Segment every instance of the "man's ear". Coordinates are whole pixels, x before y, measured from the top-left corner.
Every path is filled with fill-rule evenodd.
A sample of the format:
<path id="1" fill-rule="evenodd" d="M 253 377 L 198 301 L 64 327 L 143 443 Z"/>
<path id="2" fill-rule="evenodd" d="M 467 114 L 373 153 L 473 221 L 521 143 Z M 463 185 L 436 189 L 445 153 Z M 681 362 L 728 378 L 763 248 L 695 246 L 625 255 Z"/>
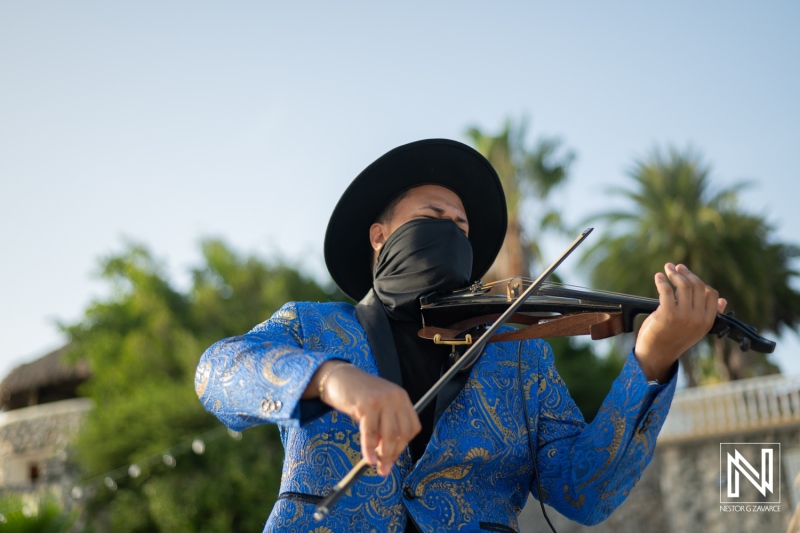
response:
<path id="1" fill-rule="evenodd" d="M 372 247 L 375 252 L 379 252 L 382 248 L 385 242 L 388 237 L 388 228 L 384 224 L 380 223 L 373 223 L 370 228 L 370 242 Z"/>

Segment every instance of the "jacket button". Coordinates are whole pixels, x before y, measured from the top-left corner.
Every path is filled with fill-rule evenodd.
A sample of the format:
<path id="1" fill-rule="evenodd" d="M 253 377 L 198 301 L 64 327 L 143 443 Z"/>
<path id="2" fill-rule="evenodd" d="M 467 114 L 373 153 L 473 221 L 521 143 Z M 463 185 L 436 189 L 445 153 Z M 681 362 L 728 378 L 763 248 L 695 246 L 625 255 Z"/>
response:
<path id="1" fill-rule="evenodd" d="M 282 406 L 282 402 L 279 400 L 278 400 L 274 402 L 274 410 L 277 412 L 281 410 Z"/>
<path id="2" fill-rule="evenodd" d="M 413 490 L 412 490 L 410 486 L 405 486 L 402 491 L 403 493 L 404 498 L 408 500 L 412 500 L 416 497 Z"/>

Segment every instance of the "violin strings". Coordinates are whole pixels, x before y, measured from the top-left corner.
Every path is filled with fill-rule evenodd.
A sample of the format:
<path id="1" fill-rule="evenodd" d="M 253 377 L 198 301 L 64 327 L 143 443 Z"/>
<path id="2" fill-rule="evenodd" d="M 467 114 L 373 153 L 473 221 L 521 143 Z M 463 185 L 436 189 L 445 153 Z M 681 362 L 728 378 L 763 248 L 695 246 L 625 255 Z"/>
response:
<path id="1" fill-rule="evenodd" d="M 544 282 L 539 292 L 545 292 L 541 290 L 550 287 L 557 289 L 561 289 L 576 293 L 575 296 L 583 296 L 590 301 L 593 294 L 609 296 L 630 301 L 646 303 L 654 303 L 659 302 L 657 298 L 646 297 L 597 289 L 593 289 L 572 285 L 554 282 Z M 530 283 L 530 278 L 517 278 L 526 284 Z"/>
<path id="2" fill-rule="evenodd" d="M 593 293 L 611 296 L 622 297 L 627 299 L 648 302 L 657 301 L 656 298 L 647 297 L 616 292 L 598 289 L 593 289 L 572 285 L 553 282 L 545 282 L 542 286 L 552 286 L 558 288 L 562 288 L 581 293 L 588 293 L 588 297 Z"/>
<path id="3" fill-rule="evenodd" d="M 593 289 L 585 287 L 554 282 L 544 282 L 537 293 L 546 293 L 546 289 L 550 287 L 557 290 L 561 290 L 571 294 L 568 296 L 591 300 L 593 295 L 606 296 L 612 297 L 618 300 L 624 300 L 630 302 L 639 302 L 649 304 L 658 303 L 658 298 L 640 296 L 598 289 Z M 483 289 L 489 289 L 500 286 L 514 280 L 519 280 L 523 286 L 529 286 L 532 280 L 526 277 L 515 277 L 495 281 L 483 285 Z"/>

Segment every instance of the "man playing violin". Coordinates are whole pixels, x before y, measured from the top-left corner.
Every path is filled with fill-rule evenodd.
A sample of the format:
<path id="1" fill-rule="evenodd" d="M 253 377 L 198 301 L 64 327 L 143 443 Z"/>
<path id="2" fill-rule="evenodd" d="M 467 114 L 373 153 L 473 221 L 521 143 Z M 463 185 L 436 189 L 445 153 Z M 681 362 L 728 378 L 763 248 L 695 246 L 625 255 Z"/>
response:
<path id="1" fill-rule="evenodd" d="M 348 187 L 331 216 L 325 239 L 325 259 L 333 280 L 359 304 L 290 302 L 247 334 L 219 341 L 204 353 L 197 370 L 196 389 L 203 405 L 231 429 L 240 430 L 265 422 L 279 423 L 285 452 L 281 491 L 264 531 L 330 532 L 373 531 L 518 531 L 517 517 L 531 492 L 569 518 L 588 525 L 603 521 L 620 505 L 649 462 L 675 389 L 677 358 L 707 333 L 726 302 L 683 265 L 666 264 L 664 273 L 654 274 L 660 305 L 641 326 L 636 343 L 595 419 L 587 425 L 556 371 L 548 344 L 540 340 L 491 343 L 470 369 L 456 377 L 418 416 L 413 406 L 447 369 L 449 348 L 418 337 L 421 321 L 419 297 L 433 291 L 448 291 L 468 286 L 486 273 L 503 243 L 507 221 L 505 198 L 498 176 L 487 160 L 470 147 L 454 141 L 433 138 L 395 148 L 366 168 Z M 313 521 L 314 506 L 363 456 L 373 466 L 320 523 Z"/>

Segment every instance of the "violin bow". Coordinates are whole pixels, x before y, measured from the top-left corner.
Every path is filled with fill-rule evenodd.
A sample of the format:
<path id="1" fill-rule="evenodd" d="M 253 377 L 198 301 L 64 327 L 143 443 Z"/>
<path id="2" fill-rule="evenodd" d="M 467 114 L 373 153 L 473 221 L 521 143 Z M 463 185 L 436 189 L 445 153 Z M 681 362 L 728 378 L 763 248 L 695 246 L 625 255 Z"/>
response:
<path id="1" fill-rule="evenodd" d="M 587 228 L 566 249 L 520 296 L 514 300 L 508 308 L 466 352 L 440 378 L 417 402 L 414 406 L 415 411 L 418 415 L 441 390 L 462 368 L 476 354 L 480 354 L 490 338 L 518 309 L 526 299 L 538 289 L 541 285 L 586 238 L 594 228 Z M 320 521 L 329 514 L 332 507 L 371 466 L 363 457 L 333 488 L 317 505 L 313 516 L 316 521 Z"/>

